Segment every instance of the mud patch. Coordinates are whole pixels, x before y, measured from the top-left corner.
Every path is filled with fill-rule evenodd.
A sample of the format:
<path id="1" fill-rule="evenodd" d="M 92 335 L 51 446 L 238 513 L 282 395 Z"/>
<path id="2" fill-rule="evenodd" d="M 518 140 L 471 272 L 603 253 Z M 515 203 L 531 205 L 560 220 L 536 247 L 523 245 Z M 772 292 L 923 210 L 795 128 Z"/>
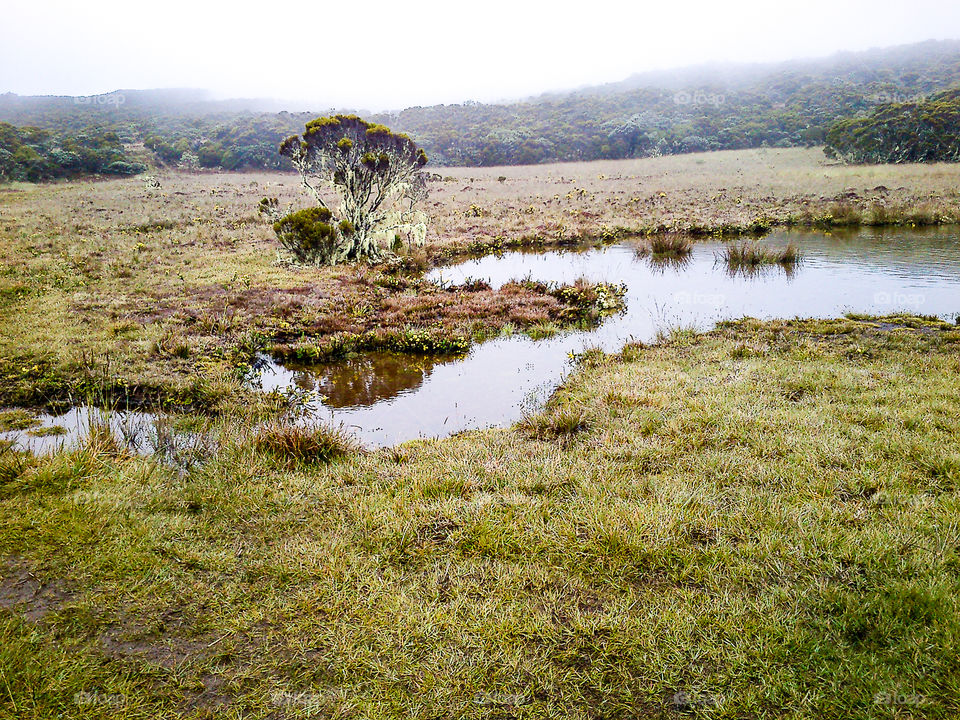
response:
<path id="1" fill-rule="evenodd" d="M 30 622 L 38 622 L 51 613 L 58 611 L 72 595 L 57 583 L 46 583 L 32 573 L 25 563 L 16 557 L 0 560 L 0 607 L 14 612 Z"/>

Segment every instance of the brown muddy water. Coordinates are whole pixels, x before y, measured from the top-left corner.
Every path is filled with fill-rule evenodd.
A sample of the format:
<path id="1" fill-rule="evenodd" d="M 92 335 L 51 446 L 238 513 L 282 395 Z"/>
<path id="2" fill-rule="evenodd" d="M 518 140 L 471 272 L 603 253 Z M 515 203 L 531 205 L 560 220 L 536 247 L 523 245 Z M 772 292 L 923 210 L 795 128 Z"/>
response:
<path id="1" fill-rule="evenodd" d="M 708 329 L 718 321 L 749 316 L 758 318 L 837 317 L 849 313 L 887 314 L 900 311 L 952 319 L 960 312 L 960 235 L 957 228 L 899 229 L 837 233 L 794 232 L 770 234 L 761 244 L 779 247 L 791 241 L 799 245 L 804 260 L 796 267 L 769 266 L 755 272 L 731 271 L 720 258 L 723 243 L 698 243 L 688 257 L 674 261 L 638 256 L 633 241 L 584 251 L 514 252 L 492 255 L 433 270 L 427 278 L 441 283 L 458 284 L 469 278 L 486 280 L 495 287 L 516 279 L 571 283 L 579 278 L 627 285 L 626 308 L 594 329 L 565 331 L 539 341 L 515 332 L 477 345 L 463 358 L 428 358 L 369 352 L 336 363 L 310 366 L 281 365 L 264 356 L 250 382 L 260 389 L 294 393 L 304 401 L 309 421 L 323 421 L 345 426 L 369 447 L 386 446 L 417 438 L 447 436 L 464 430 L 509 425 L 540 407 L 573 368 L 577 354 L 594 347 L 614 352 L 630 341 L 648 342 L 675 327 Z M 39 450 L 76 440 L 73 431 L 56 438 L 31 438 L 23 432 L 0 435 Z"/>

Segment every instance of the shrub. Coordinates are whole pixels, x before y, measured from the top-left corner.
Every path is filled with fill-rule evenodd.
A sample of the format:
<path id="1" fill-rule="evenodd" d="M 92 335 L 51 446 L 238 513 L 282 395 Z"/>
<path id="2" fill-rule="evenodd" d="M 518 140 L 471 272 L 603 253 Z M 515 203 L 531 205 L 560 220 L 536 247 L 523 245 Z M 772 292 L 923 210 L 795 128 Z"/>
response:
<path id="1" fill-rule="evenodd" d="M 313 207 L 290 213 L 274 223 L 274 230 L 282 246 L 291 253 L 298 262 L 320 265 L 327 264 L 333 260 L 338 238 L 338 230 L 330 221 L 333 215 L 329 209 L 321 207 Z"/>
<path id="2" fill-rule="evenodd" d="M 426 154 L 408 136 L 390 131 L 386 126 L 367 122 L 353 114 L 318 118 L 307 123 L 303 135 L 288 137 L 280 146 L 280 154 L 288 159 L 299 172 L 304 186 L 313 193 L 319 208 L 327 209 L 324 188 L 334 191 L 340 197 L 340 206 L 335 210 L 337 217 L 332 224 L 330 215 L 322 220 L 324 225 L 335 224 L 341 232 L 325 234 L 323 238 L 324 252 L 312 256 L 311 261 L 332 264 L 366 259 L 376 261 L 386 255 L 377 237 L 401 229 L 421 242 L 426 232 L 426 217 L 413 206 L 427 197 L 426 175 L 420 170 L 427 162 Z"/>
<path id="3" fill-rule="evenodd" d="M 108 174 L 127 175 L 133 175 L 145 172 L 146 166 L 139 163 L 131 163 L 120 161 L 116 161 L 111 163 L 104 169 L 104 173 Z"/>

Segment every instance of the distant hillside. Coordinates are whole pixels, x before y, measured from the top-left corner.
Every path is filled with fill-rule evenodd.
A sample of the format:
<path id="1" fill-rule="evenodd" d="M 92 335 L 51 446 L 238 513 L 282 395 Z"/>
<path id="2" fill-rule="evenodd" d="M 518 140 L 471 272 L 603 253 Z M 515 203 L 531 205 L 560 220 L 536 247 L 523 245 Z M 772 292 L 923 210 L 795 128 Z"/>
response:
<path id="1" fill-rule="evenodd" d="M 852 163 L 902 163 L 909 162 L 960 161 L 960 90 L 949 90 L 913 102 L 895 103 L 879 107 L 867 116 L 840 120 L 828 132 L 825 150 L 830 155 Z"/>
<path id="2" fill-rule="evenodd" d="M 931 41 L 912 45 L 836 55 L 822 59 L 763 65 L 738 65 L 699 67 L 634 75 L 621 82 L 503 104 L 468 103 L 414 108 L 369 117 L 410 135 L 426 149 L 434 165 L 491 165 L 638 157 L 708 150 L 821 145 L 837 121 L 865 116 L 892 102 L 916 101 L 960 84 L 960 41 Z M 59 136 L 115 134 L 123 144 L 144 143 L 157 164 L 204 167 L 276 169 L 286 167 L 276 151 L 282 138 L 301 131 L 305 121 L 332 110 L 319 108 L 308 112 L 274 112 L 283 106 L 276 101 L 258 99 L 217 101 L 197 90 L 128 90 L 85 98 L 0 96 L 0 119 L 21 126 L 37 126 Z"/>
<path id="3" fill-rule="evenodd" d="M 919 97 L 960 83 L 960 41 L 933 42 L 858 53 L 844 53 L 820 60 L 757 66 L 703 67 L 637 75 L 620 83 L 549 95 L 510 105 L 469 104 L 407 109 L 388 120 L 421 142 L 439 163 L 481 165 L 634 157 L 716 149 L 823 144 L 827 130 L 839 119 L 865 113 L 885 103 Z"/>
<path id="4" fill-rule="evenodd" d="M 146 166 L 133 160 L 126 151 L 116 133 L 109 131 L 95 132 L 57 133 L 37 128 L 20 128 L 0 121 L 0 182 L 18 180 L 31 182 L 82 175 L 129 175 L 144 172 Z"/>

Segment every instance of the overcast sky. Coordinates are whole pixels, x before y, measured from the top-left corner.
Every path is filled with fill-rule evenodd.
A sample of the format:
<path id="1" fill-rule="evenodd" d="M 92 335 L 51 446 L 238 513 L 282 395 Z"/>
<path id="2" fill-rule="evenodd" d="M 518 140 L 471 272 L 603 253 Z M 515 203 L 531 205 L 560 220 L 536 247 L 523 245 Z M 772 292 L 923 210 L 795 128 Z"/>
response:
<path id="1" fill-rule="evenodd" d="M 620 80 L 635 72 L 712 62 L 759 62 L 823 56 L 839 50 L 859 50 L 931 39 L 960 38 L 960 4 L 955 0 L 788 1 L 766 0 L 657 1 L 526 2 L 519 0 L 384 2 L 369 0 L 354 3 L 286 0 L 215 2 L 200 0 L 36 0 L 4 3 L 0 28 L 0 93 L 85 95 L 130 88 L 184 87 L 209 88 L 222 97 L 266 97 L 309 100 L 312 106 L 349 106 L 377 110 L 436 103 L 515 98 L 547 91 Z"/>

